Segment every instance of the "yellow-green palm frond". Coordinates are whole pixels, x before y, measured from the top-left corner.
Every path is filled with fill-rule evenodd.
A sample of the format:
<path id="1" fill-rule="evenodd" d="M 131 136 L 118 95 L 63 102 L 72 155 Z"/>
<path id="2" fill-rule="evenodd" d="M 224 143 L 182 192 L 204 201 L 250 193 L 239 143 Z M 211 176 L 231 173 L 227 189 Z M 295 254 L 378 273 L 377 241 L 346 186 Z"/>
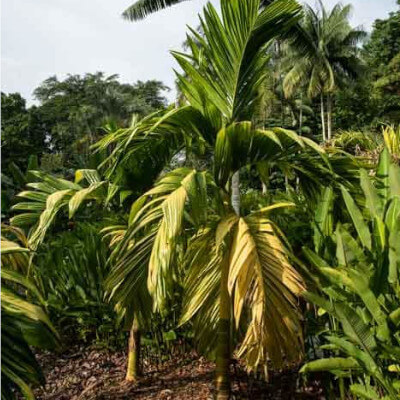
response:
<path id="1" fill-rule="evenodd" d="M 186 267 L 187 273 L 184 285 L 183 313 L 181 323 L 192 321 L 200 348 L 204 350 L 213 350 L 216 338 L 215 333 L 219 317 L 220 287 L 224 261 L 229 264 L 228 288 L 232 303 L 233 319 L 237 333 L 238 356 L 243 358 L 250 370 L 256 370 L 260 365 L 266 368 L 269 360 L 278 368 L 288 363 L 299 361 L 303 354 L 303 343 L 301 327 L 301 315 L 298 309 L 298 297 L 304 289 L 304 284 L 300 275 L 290 263 L 287 252 L 272 222 L 265 216 L 275 208 L 291 206 L 293 204 L 283 203 L 267 207 L 244 217 L 240 217 L 235 214 L 228 214 L 194 234 L 189 243 L 186 255 Z M 244 335 L 238 334 L 244 330 Z"/>
<path id="2" fill-rule="evenodd" d="M 124 236 L 115 247 L 111 258 L 112 270 L 108 279 L 108 285 L 112 291 L 112 297 L 124 304 L 129 304 L 135 297 L 139 281 L 145 289 L 150 291 L 154 301 L 155 308 L 162 309 L 168 296 L 168 291 L 177 279 L 178 269 L 176 261 L 177 253 L 184 237 L 184 224 L 186 219 L 193 226 L 199 226 L 206 221 L 208 207 L 207 186 L 210 179 L 205 172 L 200 172 L 187 168 L 182 168 L 172 171 L 161 178 L 151 190 L 147 192 L 132 205 L 129 221 L 129 225 Z M 138 276 L 140 270 L 140 281 Z"/>
<path id="3" fill-rule="evenodd" d="M 216 222 L 196 232 L 190 240 L 185 255 L 185 266 L 186 274 L 184 282 L 184 293 L 182 307 L 181 325 L 191 321 L 193 324 L 193 328 L 197 345 L 200 351 L 207 353 L 212 352 L 215 348 L 217 335 L 216 334 L 219 317 L 221 266 L 223 259 L 223 253 L 218 250 L 216 239 L 216 230 L 218 225 Z"/>
<path id="4" fill-rule="evenodd" d="M 394 126 L 388 126 L 384 128 L 382 133 L 383 135 L 384 142 L 386 147 L 394 159 L 395 158 L 398 162 L 400 159 L 400 127 L 399 125 L 396 129 Z"/>
<path id="5" fill-rule="evenodd" d="M 233 305 L 235 321 L 238 325 L 242 314 L 243 307 L 248 307 L 250 314 L 246 334 L 238 350 L 238 356 L 244 358 L 249 369 L 254 370 L 259 366 L 266 368 L 268 360 L 272 361 L 273 366 L 279 368 L 290 362 L 298 362 L 303 354 L 303 343 L 301 327 L 301 315 L 298 309 L 298 297 L 304 289 L 304 284 L 300 275 L 290 263 L 286 251 L 275 230 L 271 221 L 260 213 L 240 219 L 235 230 L 232 248 L 231 248 L 229 288 L 234 301 Z"/>
<path id="6" fill-rule="evenodd" d="M 58 335 L 43 308 L 44 300 L 40 292 L 33 282 L 25 275 L 30 263 L 29 250 L 25 246 L 28 242 L 21 231 L 15 228 L 2 225 L 2 233 L 9 234 L 10 232 L 18 238 L 19 243 L 1 237 L 1 262 L 2 266 L 1 275 L 2 284 L 1 291 L 2 348 L 1 369 L 2 389 L 1 387 L 2 399 L 14 399 L 16 389 L 27 398 L 34 399 L 32 385 L 44 384 L 44 377 L 30 346 L 48 349 L 54 348 L 59 344 Z M 16 268 L 16 260 L 18 260 L 18 268 Z M 24 294 L 29 292 L 29 297 Z"/>

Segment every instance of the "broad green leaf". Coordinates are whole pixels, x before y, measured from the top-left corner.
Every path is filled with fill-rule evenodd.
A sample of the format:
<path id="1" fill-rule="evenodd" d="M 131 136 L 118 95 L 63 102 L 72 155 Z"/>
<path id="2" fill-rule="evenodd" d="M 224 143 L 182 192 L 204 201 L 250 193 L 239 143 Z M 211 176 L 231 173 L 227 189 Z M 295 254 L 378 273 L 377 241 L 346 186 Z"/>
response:
<path id="1" fill-rule="evenodd" d="M 391 156 L 389 152 L 386 147 L 385 147 L 381 153 L 379 159 L 379 161 L 376 172 L 376 175 L 379 180 L 377 184 L 378 186 L 378 192 L 381 198 L 384 202 L 388 201 L 389 197 L 390 188 L 389 187 L 389 169 L 391 162 Z"/>
<path id="2" fill-rule="evenodd" d="M 383 212 L 383 208 L 382 201 L 380 198 L 376 189 L 373 185 L 369 176 L 366 170 L 362 169 L 360 171 L 361 186 L 364 192 L 366 199 L 366 205 L 370 212 L 371 216 L 377 219 L 382 219 Z"/>
<path id="3" fill-rule="evenodd" d="M 326 187 L 318 204 L 315 214 L 315 221 L 316 227 L 314 231 L 314 242 L 315 248 L 318 253 L 322 245 L 323 238 L 331 235 L 333 227 L 332 226 L 332 217 L 333 195 L 333 190 L 331 186 Z"/>
<path id="4" fill-rule="evenodd" d="M 341 189 L 343 198 L 345 202 L 348 211 L 352 219 L 354 225 L 356 229 L 360 240 L 364 247 L 371 251 L 371 237 L 367 223 L 364 220 L 363 215 L 346 189 L 342 185 Z"/>
<path id="5" fill-rule="evenodd" d="M 301 368 L 299 372 L 302 373 L 314 372 L 327 371 L 332 372 L 336 370 L 356 370 L 361 369 L 357 361 L 351 357 L 349 358 L 332 357 L 327 359 L 321 359 L 313 361 L 307 363 Z"/>

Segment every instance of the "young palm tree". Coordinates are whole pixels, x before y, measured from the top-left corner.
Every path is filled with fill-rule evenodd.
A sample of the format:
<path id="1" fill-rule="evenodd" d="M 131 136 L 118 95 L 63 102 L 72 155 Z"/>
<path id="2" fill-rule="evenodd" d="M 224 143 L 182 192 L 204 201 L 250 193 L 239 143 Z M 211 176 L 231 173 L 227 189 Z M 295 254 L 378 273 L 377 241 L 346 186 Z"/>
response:
<path id="1" fill-rule="evenodd" d="M 267 365 L 267 359 L 279 367 L 288 362 L 300 360 L 302 353 L 302 337 L 296 297 L 303 289 L 302 279 L 290 263 L 287 252 L 267 214 L 272 210 L 289 204 L 275 205 L 246 216 L 240 215 L 239 170 L 243 166 L 260 162 L 274 163 L 299 154 L 300 150 L 321 151 L 314 143 L 289 131 L 277 128 L 270 130 L 258 129 L 251 121 L 265 77 L 267 60 L 266 49 L 273 38 L 288 31 L 298 20 L 301 8 L 294 0 L 279 0 L 260 11 L 260 0 L 221 0 L 221 16 L 210 3 L 206 6 L 201 23 L 202 36 L 192 29 L 187 41 L 191 54 L 173 53 L 183 70 L 178 76 L 179 85 L 185 99 L 184 105 L 145 118 L 133 128 L 105 138 L 98 148 L 112 146 L 113 150 L 107 162 L 112 173 L 117 166 L 128 165 L 140 155 L 148 160 L 147 168 L 168 161 L 181 151 L 203 146 L 213 149 L 213 172 L 181 168 L 167 173 L 147 192 L 133 204 L 126 233 L 114 251 L 111 260 L 113 268 L 108 281 L 116 301 L 126 307 L 137 299 L 138 283 L 146 276 L 155 309 L 163 311 L 170 299 L 171 288 L 182 279 L 185 291 L 182 323 L 192 319 L 199 345 L 216 351 L 216 386 L 218 399 L 229 398 L 229 365 L 235 343 L 240 343 L 238 353 L 251 369 Z"/>
<path id="2" fill-rule="evenodd" d="M 282 64 L 289 70 L 284 80 L 284 91 L 288 97 L 298 88 L 306 82 L 306 89 L 308 97 L 313 98 L 319 95 L 321 104 L 321 116 L 323 139 L 332 139 L 332 96 L 337 88 L 345 81 L 357 77 L 360 72 L 361 64 L 357 46 L 367 33 L 358 28 L 354 29 L 350 26 L 349 17 L 351 10 L 351 5 L 343 6 L 339 4 L 335 5 L 329 13 L 320 1 L 318 11 L 307 5 L 304 6 L 304 18 L 296 28 L 296 33 L 291 35 L 288 41 L 288 52 Z M 325 118 L 324 95 L 327 100 L 327 122 Z"/>

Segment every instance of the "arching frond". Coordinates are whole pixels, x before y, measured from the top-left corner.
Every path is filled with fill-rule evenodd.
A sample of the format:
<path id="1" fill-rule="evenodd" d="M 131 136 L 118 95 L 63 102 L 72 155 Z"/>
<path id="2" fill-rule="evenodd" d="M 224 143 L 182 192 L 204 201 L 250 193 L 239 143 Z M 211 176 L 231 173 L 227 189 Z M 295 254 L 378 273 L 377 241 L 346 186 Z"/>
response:
<path id="1" fill-rule="evenodd" d="M 183 149 L 189 140 L 195 143 L 199 142 L 213 143 L 214 138 L 213 134 L 214 130 L 209 121 L 197 110 L 189 105 L 177 108 L 171 108 L 163 112 L 157 112 L 141 120 L 136 120 L 129 128 L 116 130 L 110 133 L 93 146 L 96 151 L 105 150 L 111 150 L 109 156 L 105 159 L 100 167 L 106 169 L 106 176 L 118 184 L 122 184 L 127 175 L 134 182 L 137 190 L 143 188 L 148 189 L 159 176 L 162 170 L 170 163 L 171 159 Z"/>
<path id="2" fill-rule="evenodd" d="M 244 121 L 239 123 L 235 123 L 221 129 L 218 133 L 215 148 L 215 180 L 222 186 L 224 186 L 231 174 L 246 165 L 253 164 L 260 162 L 268 162 L 273 163 L 282 160 L 299 151 L 311 152 L 319 155 L 322 162 L 324 150 L 315 143 L 309 139 L 298 136 L 295 132 L 281 128 L 263 129 L 255 129 L 250 121 Z"/>
<path id="3" fill-rule="evenodd" d="M 273 365 L 279 368 L 287 363 L 299 361 L 302 356 L 302 348 L 301 315 L 297 307 L 297 297 L 303 291 L 304 287 L 301 277 L 289 262 L 286 252 L 274 230 L 272 223 L 261 213 L 240 218 L 235 231 L 231 250 L 229 286 L 234 302 L 234 315 L 237 325 L 240 321 L 243 307 L 247 305 L 252 312 L 246 333 L 237 355 L 244 358 L 249 369 L 255 369 L 260 365 L 265 365 L 268 359 L 272 360 Z"/>
<path id="4" fill-rule="evenodd" d="M 168 297 L 168 288 L 172 286 L 177 275 L 176 254 L 183 230 L 185 210 L 195 210 L 191 215 L 190 224 L 200 224 L 205 221 L 208 206 L 207 191 L 207 174 L 187 168 L 182 168 L 173 171 L 162 177 L 151 190 L 146 193 L 133 204 L 130 217 L 130 224 L 123 238 L 117 245 L 112 255 L 111 261 L 113 265 L 108 281 L 109 286 L 116 301 L 126 305 L 135 300 L 138 290 L 149 289 L 157 309 L 162 309 L 165 302 Z M 140 281 L 138 275 L 140 270 Z"/>
<path id="5" fill-rule="evenodd" d="M 183 2 L 185 0 L 137 0 L 134 4 L 127 8 L 122 14 L 124 18 L 132 21 L 136 21 L 140 20 L 144 18 L 148 15 L 179 3 Z"/>
<path id="6" fill-rule="evenodd" d="M 63 209 L 69 207 L 69 217 L 72 218 L 83 202 L 88 200 L 103 201 L 109 197 L 110 192 L 107 188 L 110 184 L 105 181 L 100 181 L 99 173 L 95 170 L 76 170 L 76 182 L 86 181 L 89 185 L 85 188 L 79 184 L 38 171 L 29 171 L 39 181 L 26 184 L 29 189 L 18 194 L 18 197 L 24 199 L 14 205 L 13 210 L 22 211 L 11 219 L 11 225 L 31 228 L 29 239 L 29 248 L 35 250 L 43 240 L 58 213 Z"/>
<path id="7" fill-rule="evenodd" d="M 236 328 L 245 327 L 246 331 L 238 349 L 238 355 L 244 358 L 249 369 L 255 369 L 260 365 L 266 366 L 267 360 L 271 360 L 278 369 L 287 362 L 298 361 L 302 355 L 302 338 L 299 312 L 297 308 L 297 297 L 303 289 L 302 278 L 290 264 L 284 247 L 276 234 L 272 223 L 265 215 L 274 208 L 287 206 L 287 204 L 277 204 L 243 218 L 238 217 L 234 214 L 228 214 L 217 223 L 213 223 L 195 234 L 191 239 L 186 254 L 186 267 L 188 271 L 185 282 L 182 322 L 193 321 L 197 339 L 202 349 L 212 349 L 215 343 L 215 331 L 219 315 L 220 287 L 223 260 L 226 256 L 229 264 L 229 273 L 228 286 L 233 306 L 233 314 Z"/>
<path id="8" fill-rule="evenodd" d="M 202 37 L 192 30 L 192 54 L 173 53 L 185 73 L 178 75 L 180 89 L 193 106 L 200 110 L 205 114 L 211 105 L 219 112 L 227 123 L 243 119 L 250 119 L 259 95 L 259 90 L 265 78 L 266 64 L 268 60 L 265 54 L 266 47 L 272 39 L 286 31 L 295 24 L 299 17 L 300 7 L 295 1 L 286 1 L 278 0 L 274 2 L 259 13 L 260 4 L 258 0 L 253 0 L 244 2 L 237 0 L 232 1 L 221 0 L 221 18 L 211 3 L 204 9 L 204 17 L 201 21 Z"/>
<path id="9" fill-rule="evenodd" d="M 21 239 L 19 243 L 14 243 L 2 236 L 1 245 L 2 250 L 1 259 L 2 266 L 1 277 L 2 281 L 1 290 L 2 349 L 1 366 L 2 398 L 11 400 L 15 398 L 15 388 L 27 398 L 34 398 L 32 385 L 44 385 L 44 377 L 30 346 L 34 346 L 45 349 L 50 349 L 58 346 L 58 336 L 43 308 L 32 301 L 42 304 L 43 299 L 39 291 L 30 279 L 21 274 L 18 270 L 27 271 L 30 258 L 27 255 L 28 249 L 19 244 L 27 243 L 26 238 L 22 239 L 22 232 L 2 225 L 2 233 L 13 232 Z M 18 258 L 20 262 L 26 262 L 25 266 L 16 268 L 15 262 Z M 29 293 L 29 298 L 23 295 L 24 292 Z"/>

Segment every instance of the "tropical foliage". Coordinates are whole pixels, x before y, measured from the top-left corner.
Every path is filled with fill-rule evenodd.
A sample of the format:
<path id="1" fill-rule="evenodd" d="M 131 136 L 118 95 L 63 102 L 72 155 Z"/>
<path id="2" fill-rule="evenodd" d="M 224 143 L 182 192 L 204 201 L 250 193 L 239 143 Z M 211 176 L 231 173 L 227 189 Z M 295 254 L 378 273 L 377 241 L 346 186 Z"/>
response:
<path id="1" fill-rule="evenodd" d="M 400 359 L 398 333 L 400 302 L 398 295 L 400 240 L 400 168 L 391 161 L 389 152 L 386 148 L 382 153 L 378 167 L 375 182 L 362 169 L 360 179 L 365 198 L 365 210 L 361 210 L 346 189 L 342 188 L 342 194 L 351 222 L 351 226 L 338 222 L 331 226 L 324 239 L 327 247 L 326 251 L 318 251 L 323 257 L 305 248 L 307 258 L 315 270 L 321 294 L 308 293 L 306 297 L 332 316 L 333 328 L 326 337 L 328 344 L 323 347 L 329 350 L 333 357 L 309 362 L 302 368 L 302 372 L 329 371 L 340 377 L 357 376 L 361 378 L 360 383 L 353 383 L 349 389 L 360 398 L 376 399 L 381 398 L 382 391 L 391 399 L 396 399 L 399 395 L 398 380 L 396 373 Z M 370 382 L 369 377 L 372 377 L 375 383 Z"/>
<path id="2" fill-rule="evenodd" d="M 17 228 L 13 228 L 2 226 L 2 235 L 1 244 L 2 279 L 1 296 L 2 342 L 1 373 L 2 384 L 1 389 L 1 398 L 7 400 L 16 398 L 15 389 L 22 393 L 26 399 L 34 399 L 32 385 L 44 384 L 44 377 L 32 351 L 30 346 L 47 349 L 54 349 L 58 344 L 58 336 L 51 323 L 44 309 L 45 302 L 40 292 L 33 282 L 29 277 L 29 271 L 32 267 L 30 253 L 27 247 L 27 240 L 22 231 Z"/>
<path id="3" fill-rule="evenodd" d="M 2 95 L 2 123 L 5 163 L 2 192 L 2 216 L 8 223 L 2 227 L 2 399 L 14 399 L 19 391 L 25 398 L 34 399 L 34 389 L 45 382 L 34 352 L 75 341 L 85 346 L 107 347 L 111 352 L 127 342 L 126 380 L 137 382 L 148 368 L 148 350 L 161 359 L 177 344 L 185 353 L 189 347 L 215 363 L 215 396 L 218 400 L 231 398 L 231 372 L 237 366 L 267 381 L 273 371 L 295 370 L 327 383 L 321 390 L 326 398 L 396 399 L 399 395 L 400 345 L 399 339 L 400 199 L 400 132 L 396 118 L 398 49 L 397 12 L 376 23 L 370 41 L 361 49 L 367 33 L 349 23 L 350 6 L 338 4 L 332 8 L 302 6 L 295 0 L 221 0 L 219 10 L 210 3 L 205 6 L 198 29 L 189 28 L 184 51 L 171 52 L 180 69 L 175 72 L 179 99 L 169 106 L 161 94 L 166 88 L 159 80 L 122 85 L 114 74 L 69 75 L 63 82 L 52 76 L 34 91 L 40 105 L 28 108 L 19 94 Z M 123 13 L 131 21 L 181 1 L 139 0 Z"/>

